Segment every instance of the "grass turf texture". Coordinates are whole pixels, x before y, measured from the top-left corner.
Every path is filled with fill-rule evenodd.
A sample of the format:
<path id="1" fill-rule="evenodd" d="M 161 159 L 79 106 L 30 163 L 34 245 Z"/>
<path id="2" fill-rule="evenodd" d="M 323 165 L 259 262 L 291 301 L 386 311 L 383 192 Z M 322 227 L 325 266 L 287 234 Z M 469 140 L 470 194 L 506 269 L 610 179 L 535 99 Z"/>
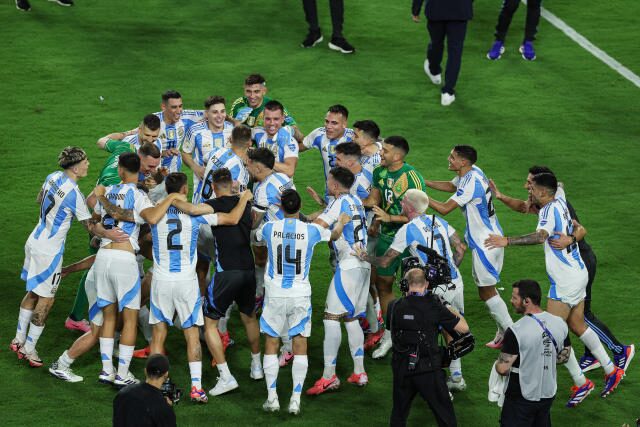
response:
<path id="1" fill-rule="evenodd" d="M 68 384 L 51 378 L 45 368 L 31 370 L 7 349 L 15 329 L 19 302 L 25 291 L 19 278 L 24 244 L 37 219 L 36 194 L 46 175 L 56 169 L 56 156 L 66 144 L 87 148 L 92 164 L 89 177 L 81 182 L 82 191 L 88 194 L 107 155 L 95 148 L 95 139 L 109 132 L 135 127 L 145 113 L 159 110 L 159 94 L 170 87 L 180 90 L 187 108 L 199 108 L 205 96 L 222 93 L 229 103 L 241 93 L 243 79 L 250 71 L 265 74 L 272 96 L 285 102 L 305 133 L 322 124 L 327 105 L 342 103 L 351 110 L 350 121 L 373 117 L 386 135 L 402 134 L 413 147 L 408 159 L 428 179 L 450 179 L 446 159 L 452 144 L 469 143 L 479 149 L 479 164 L 507 195 L 526 197 L 521 185 L 530 164 L 548 164 L 558 174 L 589 233 L 588 239 L 600 259 L 592 309 L 625 344 L 639 339 L 634 289 L 638 274 L 637 192 L 631 186 L 639 174 L 630 162 L 638 156 L 639 114 L 638 89 L 542 20 L 536 62 L 526 63 L 517 52 L 524 23 L 524 6 L 515 16 L 503 59 L 492 64 L 483 57 L 490 45 L 500 2 L 476 2 L 476 16 L 469 26 L 456 104 L 449 108 L 440 107 L 438 90 L 429 83 L 422 70 L 426 37 L 423 25 L 410 22 L 408 2 L 347 2 L 345 34 L 358 49 L 357 55 L 345 56 L 328 50 L 325 44 L 306 51 L 298 47 L 306 32 L 300 2 L 264 2 L 80 1 L 71 9 L 36 0 L 30 13 L 19 13 L 10 0 L 0 5 L 4 42 L 0 48 L 5 99 L 0 108 L 4 121 L 0 155 L 3 159 L 0 227 L 3 233 L 1 276 L 4 280 L 0 322 L 0 358 L 3 425 L 109 425 L 114 391 L 95 382 L 100 365 L 97 349 L 76 362 L 74 370 L 86 378 L 82 384 Z M 344 425 L 348 424 L 385 425 L 391 409 L 391 374 L 388 360 L 364 360 L 371 384 L 360 390 L 345 382 L 340 391 L 311 399 L 303 396 L 301 417 L 262 414 L 261 405 L 266 396 L 264 383 L 248 379 L 249 355 L 239 319 L 235 315 L 229 325 L 237 343 L 228 353 L 229 364 L 241 386 L 237 392 L 211 400 L 206 407 L 183 402 L 175 409 L 179 425 L 230 424 Z M 496 330 L 472 283 L 468 257 L 461 266 L 466 285 L 466 315 L 479 347 L 462 362 L 468 390 L 456 395 L 454 403 L 460 425 L 497 425 L 500 410 L 486 401 L 488 372 L 498 353 L 483 347 Z M 585 0 L 580 5 L 548 3 L 550 10 L 636 73 L 640 72 L 640 57 L 632 46 L 639 31 L 633 21 L 640 12 L 638 2 L 623 0 L 614 10 L 599 1 Z M 559 367 L 559 390 L 551 416 L 557 425 L 618 426 L 639 416 L 640 369 L 636 359 L 619 389 L 607 399 L 597 397 L 602 385 L 602 370 L 587 374 L 596 382 L 596 390 L 577 410 L 563 408 L 571 384 L 567 371 Z M 65 278 L 37 349 L 47 365 L 79 336 L 62 327 L 72 303 L 80 273 Z M 312 267 L 314 312 L 307 388 L 322 374 L 322 307 L 331 276 L 325 247 L 318 248 Z M 548 288 L 542 248 L 507 248 L 502 277 L 507 302 L 511 282 L 531 276 Z M 189 382 L 182 334 L 173 330 L 168 340 L 173 379 L 185 390 Z M 298 188 L 323 186 L 318 153 L 302 153 L 295 180 Z M 513 213 L 497 202 L 496 209 L 506 234 L 523 234 L 534 230 L 537 218 Z M 81 226 L 74 225 L 67 239 L 65 265 L 86 255 L 86 238 Z M 416 399 L 409 425 L 433 425 L 434 420 L 421 401 Z M 346 337 L 340 352 L 337 372 L 344 381 L 352 370 Z M 280 371 L 279 386 L 282 407 L 286 408 L 291 387 L 290 367 Z M 318 2 L 325 41 L 331 32 L 326 1 Z M 205 356 L 203 380 L 206 389 L 214 385 L 218 371 L 211 369 Z M 462 215 L 456 211 L 446 218 L 461 232 L 464 227 Z M 143 362 L 133 361 L 132 371 L 141 378 Z M 316 208 L 304 191 L 305 212 Z M 573 342 L 579 356 L 583 346 L 575 336 Z M 443 200 L 447 195 L 430 191 L 430 196 Z"/>

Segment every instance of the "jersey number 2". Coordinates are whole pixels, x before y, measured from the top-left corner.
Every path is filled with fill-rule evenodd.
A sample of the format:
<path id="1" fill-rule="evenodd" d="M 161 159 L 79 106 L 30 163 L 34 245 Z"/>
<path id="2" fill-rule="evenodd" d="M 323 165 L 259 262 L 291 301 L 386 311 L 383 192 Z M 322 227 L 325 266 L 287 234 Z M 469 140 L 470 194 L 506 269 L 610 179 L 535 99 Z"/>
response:
<path id="1" fill-rule="evenodd" d="M 182 225 L 181 220 L 177 218 L 167 219 L 167 224 L 174 224 L 177 226 L 173 230 L 168 233 L 167 238 L 167 250 L 182 250 L 184 245 L 178 244 L 174 244 L 173 239 L 175 235 L 181 233 L 182 229 Z"/>

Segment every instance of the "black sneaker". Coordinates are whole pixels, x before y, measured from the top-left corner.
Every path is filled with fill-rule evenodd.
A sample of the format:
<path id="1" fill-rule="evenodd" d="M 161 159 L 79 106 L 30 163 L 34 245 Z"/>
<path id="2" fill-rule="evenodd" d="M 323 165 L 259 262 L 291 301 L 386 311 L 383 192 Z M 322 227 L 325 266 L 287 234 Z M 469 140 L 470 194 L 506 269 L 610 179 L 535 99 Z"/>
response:
<path id="1" fill-rule="evenodd" d="M 31 7 L 31 6 L 28 0 L 15 0 L 16 6 L 17 9 L 23 11 L 30 11 Z"/>
<path id="2" fill-rule="evenodd" d="M 347 54 L 355 53 L 355 48 L 351 45 L 343 38 L 332 38 L 331 42 L 328 45 L 329 48 L 333 50 L 338 51 L 342 53 Z"/>
<path id="3" fill-rule="evenodd" d="M 48 1 L 53 1 L 57 3 L 58 5 L 67 7 L 71 6 L 75 5 L 74 4 L 73 0 L 50 0 Z"/>
<path id="4" fill-rule="evenodd" d="M 309 32 L 306 37 L 301 44 L 301 47 L 306 48 L 310 48 L 323 41 L 323 37 L 321 33 L 319 32 Z"/>

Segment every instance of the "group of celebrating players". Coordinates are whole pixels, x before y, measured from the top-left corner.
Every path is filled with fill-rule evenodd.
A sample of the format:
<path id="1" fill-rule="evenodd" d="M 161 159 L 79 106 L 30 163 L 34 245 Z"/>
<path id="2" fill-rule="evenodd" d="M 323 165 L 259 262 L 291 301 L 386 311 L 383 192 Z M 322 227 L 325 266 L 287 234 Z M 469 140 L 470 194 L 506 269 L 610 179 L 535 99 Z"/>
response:
<path id="1" fill-rule="evenodd" d="M 220 375 L 209 395 L 217 396 L 239 387 L 226 362 L 224 352 L 230 340 L 226 325 L 235 307 L 239 311 L 251 352 L 250 378 L 266 381 L 268 395 L 263 407 L 267 412 L 280 410 L 276 384 L 279 368 L 292 364 L 293 385 L 288 411 L 297 415 L 308 366 L 307 342 L 311 329 L 311 286 L 308 275 L 315 245 L 329 241 L 333 273 L 324 308 L 324 373 L 305 393 L 315 396 L 340 387 L 335 367 L 344 323 L 354 370 L 347 382 L 363 387 L 369 382 L 364 366 L 365 351 L 374 347 L 373 358 L 383 358 L 392 347 L 391 334 L 382 320 L 394 295 L 392 287 L 403 256 L 427 257 L 418 247 L 431 247 L 450 262 L 452 284 L 436 291 L 463 316 L 463 278 L 458 268 L 467 249 L 471 252 L 474 282 L 499 330 L 487 346 L 500 349 L 504 332 L 513 323 L 507 307 L 497 290 L 505 246 L 543 244 L 550 282 L 547 311 L 562 317 L 587 348 L 579 362 L 572 351 L 566 365 L 575 384 L 567 406 L 577 406 L 595 387 L 583 372 L 602 366 L 605 372 L 604 398 L 618 386 L 634 354 L 634 345 L 622 345 L 590 309 L 590 293 L 595 273 L 595 256 L 584 240 L 585 233 L 554 174 L 546 167 L 532 167 L 525 183 L 530 198 L 521 201 L 502 194 L 476 164 L 477 151 L 469 145 L 456 145 L 449 154 L 449 170 L 457 175 L 450 181 L 429 181 L 405 161 L 410 146 L 401 135 L 380 139 L 380 129 L 373 120 L 356 121 L 348 128 L 348 110 L 342 105 L 329 106 L 323 125 L 304 136 L 283 104 L 267 97 L 265 78 L 256 74 L 246 77 L 243 95 L 228 109 L 222 96 L 207 97 L 203 110 L 184 110 L 180 93 L 171 90 L 162 95 L 161 112 L 147 115 L 133 131 L 112 133 L 98 140 L 98 146 L 110 153 L 93 192 L 85 199 L 76 182 L 88 174 L 89 160 L 80 147 L 66 147 L 57 158 L 61 170 L 48 175 L 38 196 L 40 217 L 25 246 L 25 261 L 21 276 L 28 290 L 20 306 L 16 335 L 9 348 L 35 368 L 44 365 L 35 349 L 62 277 L 72 272 L 89 269 L 82 283 L 89 303 L 90 328 L 48 368 L 53 376 L 73 383 L 84 380 L 70 369 L 73 361 L 99 343 L 102 366 L 98 381 L 120 387 L 139 382 L 129 370 L 139 325 L 150 345 L 136 354 L 163 353 L 169 325 L 184 331 L 191 382 L 190 400 L 205 403 L 209 400 L 202 384 L 201 338 L 205 341 Z M 323 196 L 308 186 L 307 191 L 319 206 L 316 212 L 301 214 L 301 200 L 293 182 L 300 152 L 317 149 L 322 158 L 325 187 Z M 537 231 L 525 236 L 505 238 L 492 203 L 496 198 L 518 212 L 539 214 Z M 91 256 L 62 268 L 66 235 L 75 216 L 91 234 Z M 464 239 L 441 216 L 426 213 L 428 208 L 443 216 L 460 207 L 466 220 Z M 460 359 L 452 361 L 447 384 L 451 391 L 466 389 Z M 444 203 L 427 197 L 426 187 L 455 194 Z M 188 177 L 181 171 L 183 161 L 193 172 L 193 192 L 188 203 Z M 144 272 L 143 259 L 153 260 L 153 267 Z M 260 332 L 265 335 L 264 354 L 261 358 Z M 612 361 L 602 343 L 614 353 Z M 117 341 L 117 365 L 113 364 Z"/>

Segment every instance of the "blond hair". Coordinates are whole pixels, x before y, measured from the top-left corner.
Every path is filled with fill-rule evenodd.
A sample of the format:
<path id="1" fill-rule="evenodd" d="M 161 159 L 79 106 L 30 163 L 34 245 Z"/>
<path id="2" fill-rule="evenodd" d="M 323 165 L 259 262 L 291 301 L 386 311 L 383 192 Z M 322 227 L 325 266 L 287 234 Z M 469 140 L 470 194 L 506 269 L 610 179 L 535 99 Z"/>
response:
<path id="1" fill-rule="evenodd" d="M 60 167 L 64 169 L 68 169 L 74 166 L 87 158 L 85 151 L 79 147 L 75 146 L 66 146 L 58 156 L 58 163 Z"/>
<path id="2" fill-rule="evenodd" d="M 424 213 L 429 206 L 429 199 L 428 195 L 424 192 L 420 190 L 416 189 L 410 189 L 405 192 L 404 199 L 419 213 Z"/>

